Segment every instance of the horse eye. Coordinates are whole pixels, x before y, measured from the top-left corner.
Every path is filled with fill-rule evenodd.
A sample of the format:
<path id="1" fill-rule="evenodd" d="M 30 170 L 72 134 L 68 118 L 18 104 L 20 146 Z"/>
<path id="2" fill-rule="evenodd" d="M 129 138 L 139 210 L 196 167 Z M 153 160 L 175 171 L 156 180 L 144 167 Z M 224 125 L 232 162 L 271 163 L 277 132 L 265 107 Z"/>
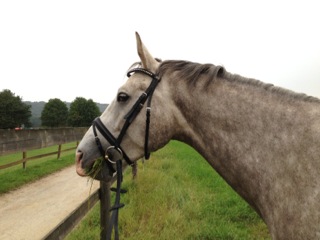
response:
<path id="1" fill-rule="evenodd" d="M 123 93 L 119 93 L 117 97 L 117 101 L 120 102 L 126 102 L 129 98 L 129 96 L 125 93 L 121 92 Z"/>

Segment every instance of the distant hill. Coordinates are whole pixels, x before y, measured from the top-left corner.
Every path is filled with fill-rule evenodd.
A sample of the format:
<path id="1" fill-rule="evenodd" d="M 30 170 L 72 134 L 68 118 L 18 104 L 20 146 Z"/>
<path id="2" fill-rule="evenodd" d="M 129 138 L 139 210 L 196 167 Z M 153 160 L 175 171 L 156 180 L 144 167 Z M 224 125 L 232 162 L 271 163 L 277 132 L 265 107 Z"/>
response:
<path id="1" fill-rule="evenodd" d="M 31 111 L 32 117 L 31 115 L 30 121 L 33 127 L 40 127 L 41 125 L 41 114 L 44 107 L 44 106 L 47 102 L 42 101 L 38 102 L 25 101 L 23 102 L 31 106 Z M 105 110 L 108 105 L 109 104 L 106 104 L 96 103 L 101 113 Z M 65 102 L 68 108 L 69 108 L 71 103 L 69 102 Z"/>

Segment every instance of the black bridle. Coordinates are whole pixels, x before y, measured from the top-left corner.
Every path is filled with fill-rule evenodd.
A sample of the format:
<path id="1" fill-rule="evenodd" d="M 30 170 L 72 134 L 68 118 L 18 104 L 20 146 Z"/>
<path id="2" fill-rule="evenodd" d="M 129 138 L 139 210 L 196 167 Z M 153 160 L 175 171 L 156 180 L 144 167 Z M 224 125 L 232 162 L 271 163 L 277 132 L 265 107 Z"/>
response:
<path id="1" fill-rule="evenodd" d="M 148 70 L 141 68 L 135 68 L 128 71 L 127 76 L 130 77 L 134 73 L 141 73 L 152 78 L 152 81 L 146 91 L 142 93 L 129 112 L 124 116 L 125 122 L 117 138 L 108 130 L 99 117 L 94 120 L 92 125 L 96 143 L 101 155 L 106 161 L 109 171 L 110 177 L 117 171 L 117 189 L 110 189 L 117 192 L 114 206 L 109 210 L 114 212 L 111 217 L 110 224 L 107 231 L 107 239 L 111 239 L 113 226 L 115 230 L 115 239 L 118 239 L 118 209 L 125 205 L 120 203 L 120 194 L 125 191 L 121 189 L 122 175 L 122 158 L 126 161 L 128 165 L 133 166 L 134 162 L 129 158 L 122 148 L 121 145 L 122 140 L 125 135 L 127 130 L 131 124 L 138 115 L 147 100 L 148 100 L 146 110 L 146 123 L 145 138 L 144 151 L 145 159 L 149 159 L 150 155 L 148 146 L 149 138 L 149 131 L 151 111 L 151 102 L 154 91 L 160 80 L 158 76 Z M 97 133 L 97 129 L 105 139 L 109 142 L 111 146 L 104 150 Z M 114 169 L 114 164 L 116 164 L 116 169 Z"/>
<path id="2" fill-rule="evenodd" d="M 96 143 L 100 152 L 102 157 L 108 162 L 108 166 L 111 176 L 116 171 L 112 166 L 116 161 L 109 157 L 107 153 L 113 149 L 117 151 L 121 154 L 128 165 L 132 166 L 135 163 L 129 158 L 121 147 L 121 143 L 124 136 L 127 130 L 139 113 L 147 100 L 148 100 L 146 111 L 146 125 L 145 138 L 144 151 L 145 159 L 149 159 L 150 153 L 148 148 L 149 136 L 149 132 L 151 109 L 151 102 L 154 91 L 157 85 L 160 81 L 159 77 L 148 70 L 141 68 L 135 68 L 127 72 L 127 76 L 130 77 L 134 73 L 141 73 L 151 77 L 152 81 L 146 91 L 142 93 L 129 112 L 124 116 L 125 122 L 117 138 L 113 136 L 113 135 L 102 122 L 99 117 L 94 120 L 92 125 Z M 102 145 L 96 130 L 97 128 L 102 135 L 111 145 L 107 150 L 103 149 Z"/>

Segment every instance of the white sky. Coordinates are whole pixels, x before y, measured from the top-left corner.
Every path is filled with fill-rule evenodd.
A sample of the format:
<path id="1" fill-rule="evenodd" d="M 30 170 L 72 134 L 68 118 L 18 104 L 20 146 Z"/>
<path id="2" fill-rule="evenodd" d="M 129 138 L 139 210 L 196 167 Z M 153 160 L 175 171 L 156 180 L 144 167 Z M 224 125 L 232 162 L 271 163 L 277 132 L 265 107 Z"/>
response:
<path id="1" fill-rule="evenodd" d="M 41 0 L 37 1 L 30 0 L 4 1 L 0 2 L 0 90 L 9 89 L 26 101 L 47 101 L 51 98 L 58 98 L 64 101 L 72 101 L 77 97 L 92 98 L 95 102 L 110 103 L 115 96 L 118 88 L 125 80 L 125 72 L 131 64 L 139 59 L 136 53 L 135 31 L 139 32 L 143 41 L 153 56 L 163 60 L 174 59 L 188 60 L 203 63 L 222 64 L 229 71 L 247 77 L 251 77 L 299 92 L 320 97 L 320 26 L 319 1 L 304 0 L 300 1 L 283 1 L 279 0 L 257 1 L 246 1 L 173 0 L 149 1 L 145 0 L 101 1 L 62 0 L 48 1 Z"/>

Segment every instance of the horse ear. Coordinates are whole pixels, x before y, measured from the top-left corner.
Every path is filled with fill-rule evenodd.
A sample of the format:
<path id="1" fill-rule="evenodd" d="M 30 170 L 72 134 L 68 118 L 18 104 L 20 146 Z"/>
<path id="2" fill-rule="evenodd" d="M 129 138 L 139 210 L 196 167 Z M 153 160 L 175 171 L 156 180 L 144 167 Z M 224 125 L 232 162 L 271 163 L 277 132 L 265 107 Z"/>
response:
<path id="1" fill-rule="evenodd" d="M 151 71 L 154 72 L 157 70 L 158 63 L 152 56 L 142 42 L 139 34 L 136 32 L 137 49 L 139 57 L 140 57 L 142 65 L 142 67 Z"/>

